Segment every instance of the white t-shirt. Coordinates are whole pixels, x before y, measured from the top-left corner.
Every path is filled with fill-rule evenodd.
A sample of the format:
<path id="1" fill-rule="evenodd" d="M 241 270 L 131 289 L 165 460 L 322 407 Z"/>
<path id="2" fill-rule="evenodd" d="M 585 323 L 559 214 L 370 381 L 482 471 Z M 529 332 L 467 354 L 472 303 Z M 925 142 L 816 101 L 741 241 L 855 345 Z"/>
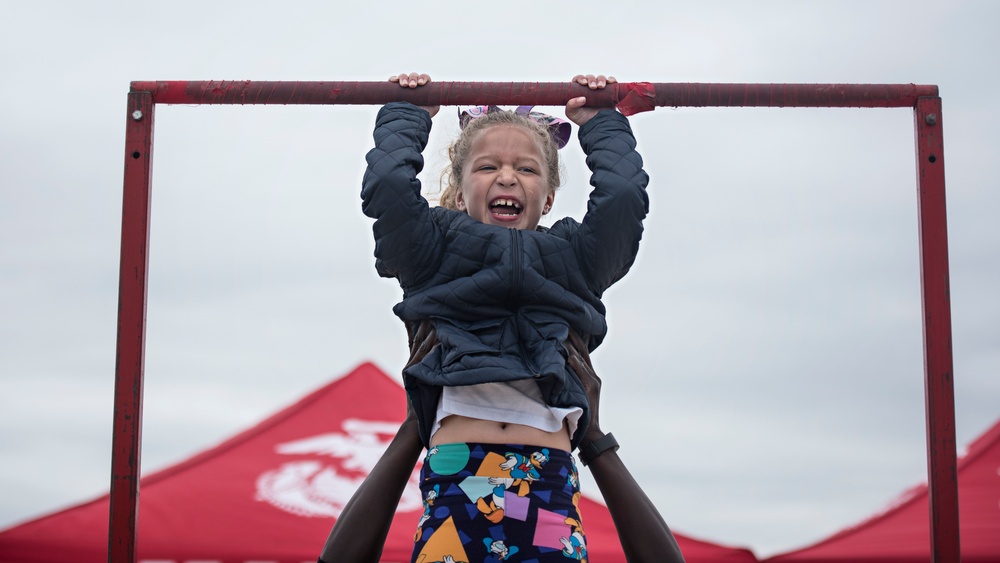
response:
<path id="1" fill-rule="evenodd" d="M 526 425 L 548 432 L 555 432 L 562 429 L 564 421 L 568 422 L 570 435 L 574 434 L 583 411 L 580 407 L 561 408 L 548 406 L 543 400 L 540 389 L 533 380 L 526 379 L 508 382 L 494 382 L 463 386 L 444 387 L 431 432 L 431 436 L 440 428 L 442 419 L 450 415 L 457 415 L 484 420 Z"/>

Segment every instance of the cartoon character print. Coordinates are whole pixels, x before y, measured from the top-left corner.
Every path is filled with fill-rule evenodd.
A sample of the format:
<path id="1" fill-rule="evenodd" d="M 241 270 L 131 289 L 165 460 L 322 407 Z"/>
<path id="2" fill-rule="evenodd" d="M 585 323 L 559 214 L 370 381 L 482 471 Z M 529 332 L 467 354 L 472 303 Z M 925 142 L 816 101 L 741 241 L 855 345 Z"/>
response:
<path id="1" fill-rule="evenodd" d="M 433 562 L 434 563 L 469 563 L 466 561 L 457 561 L 454 557 L 450 555 L 446 555 L 442 560 Z"/>
<path id="2" fill-rule="evenodd" d="M 540 478 L 539 470 L 549 461 L 549 451 L 546 447 L 538 451 L 534 452 L 528 456 L 517 453 L 507 453 L 505 462 L 499 467 L 509 471 L 511 476 L 514 480 L 513 485 L 518 487 L 517 495 L 522 497 L 527 495 L 530 491 L 530 483 Z"/>
<path id="3" fill-rule="evenodd" d="M 422 499 L 423 508 L 423 512 L 418 522 L 414 538 L 414 542 L 419 541 L 422 534 L 422 529 L 423 525 L 430 517 L 430 511 L 435 501 L 440 494 L 440 485 L 435 485 L 433 489 L 429 491 L 424 499 Z M 423 462 L 426 466 L 430 464 L 430 458 L 439 451 L 437 447 L 433 447 L 428 449 Z"/>
<path id="4" fill-rule="evenodd" d="M 588 558 L 585 540 L 581 532 L 575 530 L 568 538 L 559 538 L 564 546 L 562 553 L 567 558 L 586 563 Z"/>
<path id="5" fill-rule="evenodd" d="M 423 461 L 426 466 L 430 464 L 431 457 L 439 452 L 438 446 L 433 446 L 427 450 L 427 452 Z"/>
<path id="6" fill-rule="evenodd" d="M 578 475 L 574 470 L 568 474 L 567 479 L 567 485 L 576 490 L 579 486 L 579 480 Z"/>
<path id="7" fill-rule="evenodd" d="M 588 561 L 587 549 L 584 532 L 581 521 L 571 517 L 567 517 L 564 522 L 570 526 L 572 531 L 569 537 L 562 537 L 560 540 L 564 547 L 562 553 L 566 557 L 578 561 L 584 562 Z M 579 501 L 581 497 L 581 492 L 575 492 L 572 501 L 579 514 Z"/>
<path id="8" fill-rule="evenodd" d="M 492 494 L 486 497 L 479 498 L 476 502 L 477 509 L 492 523 L 498 523 L 504 518 L 504 494 L 508 488 L 517 487 L 517 496 L 525 497 L 530 491 L 530 483 L 540 478 L 539 471 L 549 459 L 549 451 L 546 447 L 540 451 L 534 452 L 528 456 L 517 453 L 506 453 L 505 460 L 498 466 L 509 474 L 510 478 L 489 477 L 489 481 L 494 487 Z"/>
<path id="9" fill-rule="evenodd" d="M 431 508 L 440 494 L 440 485 L 435 485 L 432 489 L 428 491 L 426 497 L 423 501 L 423 513 L 418 521 L 416 532 L 414 536 L 414 542 L 419 541 L 422 534 L 422 527 L 425 522 L 430 519 Z"/>
<path id="10" fill-rule="evenodd" d="M 492 494 L 487 497 L 482 497 L 477 500 L 476 505 L 478 510 L 491 522 L 495 524 L 500 522 L 504 516 L 504 495 L 509 479 L 495 478 L 490 477 L 489 482 L 495 485 Z"/>
<path id="11" fill-rule="evenodd" d="M 484 563 L 491 563 L 504 561 L 516 554 L 520 549 L 516 546 L 507 546 L 503 540 L 497 540 L 488 537 L 483 539 L 485 545 L 488 553 L 486 558 L 484 559 Z"/>

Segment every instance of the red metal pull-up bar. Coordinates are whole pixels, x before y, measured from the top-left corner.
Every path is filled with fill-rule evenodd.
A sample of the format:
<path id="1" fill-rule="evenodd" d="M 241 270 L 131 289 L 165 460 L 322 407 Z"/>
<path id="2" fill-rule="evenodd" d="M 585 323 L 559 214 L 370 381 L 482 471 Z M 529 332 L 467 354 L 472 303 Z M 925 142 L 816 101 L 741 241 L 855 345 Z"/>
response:
<path id="1" fill-rule="evenodd" d="M 787 84 L 619 83 L 594 91 L 573 83 L 502 83 L 434 82 L 412 90 L 387 82 L 133 81 L 128 99 L 123 207 L 109 542 L 109 562 L 135 562 L 140 463 L 151 179 L 154 109 L 156 104 L 380 104 L 404 100 L 420 105 L 470 105 L 474 104 L 563 106 L 570 97 L 587 96 L 589 106 L 616 107 L 627 115 L 660 107 L 842 107 L 873 108 L 906 107 L 914 108 L 918 186 L 918 212 L 923 310 L 926 419 L 931 536 L 931 560 L 936 563 L 959 561 L 959 538 L 953 371 L 941 102 L 936 86 L 905 84 Z"/>
<path id="2" fill-rule="evenodd" d="M 311 81 L 302 82 L 248 81 L 136 81 L 131 84 L 133 92 L 151 92 L 155 104 L 272 104 L 321 105 L 326 104 L 379 105 L 395 101 L 406 101 L 419 105 L 476 105 L 480 104 L 562 106 L 572 97 L 584 95 L 592 106 L 613 107 L 632 98 L 651 109 L 658 106 L 697 107 L 914 107 L 919 97 L 938 97 L 938 87 L 925 85 L 785 84 L 615 83 L 602 90 L 592 90 L 573 83 L 433 82 L 415 89 L 404 88 L 389 82 L 333 82 Z"/>

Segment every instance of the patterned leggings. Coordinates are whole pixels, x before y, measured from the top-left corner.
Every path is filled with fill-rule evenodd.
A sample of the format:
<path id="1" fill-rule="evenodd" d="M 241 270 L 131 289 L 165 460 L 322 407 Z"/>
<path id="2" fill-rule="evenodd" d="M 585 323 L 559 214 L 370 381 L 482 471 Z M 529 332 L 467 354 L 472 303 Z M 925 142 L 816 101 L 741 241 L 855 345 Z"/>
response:
<path id="1" fill-rule="evenodd" d="M 481 563 L 502 561 L 528 563 L 587 561 L 587 552 L 584 532 L 577 506 L 580 494 L 577 471 L 571 455 L 567 451 L 520 445 L 454 443 L 438 445 L 429 450 L 421 471 L 421 491 L 424 498 L 424 512 L 417 529 L 411 563 Z"/>

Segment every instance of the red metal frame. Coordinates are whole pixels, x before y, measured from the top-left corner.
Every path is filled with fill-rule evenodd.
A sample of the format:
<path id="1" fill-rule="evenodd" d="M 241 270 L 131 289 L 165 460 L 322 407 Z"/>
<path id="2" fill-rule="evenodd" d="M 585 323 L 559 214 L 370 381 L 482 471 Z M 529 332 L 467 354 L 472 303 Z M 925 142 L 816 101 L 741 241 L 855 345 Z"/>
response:
<path id="1" fill-rule="evenodd" d="M 943 141 L 941 102 L 939 97 L 919 98 L 914 111 L 917 160 L 919 230 L 921 265 L 921 280 L 924 322 L 926 430 L 928 455 L 929 514 L 932 534 L 931 553 L 933 562 L 959 561 L 959 527 L 952 346 Z"/>
<path id="2" fill-rule="evenodd" d="M 422 105 L 563 105 L 569 97 L 584 95 L 591 106 L 616 107 L 628 114 L 661 106 L 684 107 L 914 107 L 918 183 L 918 201 L 925 372 L 926 425 L 930 502 L 931 562 L 959 562 L 959 536 L 953 370 L 941 99 L 936 86 L 901 84 L 773 84 L 621 83 L 596 92 L 572 83 L 491 83 L 437 82 L 415 89 L 404 89 L 387 82 L 140 81 L 132 83 L 128 101 L 123 209 L 109 540 L 109 561 L 134 563 L 136 555 L 141 439 L 142 402 L 154 108 L 156 104 L 381 104 L 400 100 Z"/>
<path id="3" fill-rule="evenodd" d="M 334 104 L 365 105 L 382 104 L 394 101 L 408 101 L 418 105 L 464 105 L 481 104 L 516 105 L 525 104 L 561 106 L 572 96 L 587 96 L 589 105 L 614 106 L 633 92 L 649 101 L 651 106 L 699 107 L 715 106 L 772 107 L 914 107 L 918 98 L 938 96 L 937 86 L 881 84 L 719 84 L 697 83 L 620 83 L 601 90 L 592 90 L 569 82 L 549 83 L 504 83 L 436 82 L 414 89 L 402 89 L 388 81 L 378 82 L 172 81 L 138 81 L 132 83 L 132 91 L 150 91 L 156 103 L 175 104 L 276 104 L 319 105 Z"/>
<path id="4" fill-rule="evenodd" d="M 141 452 L 142 405 L 149 235 L 150 199 L 151 193 L 154 102 L 150 92 L 133 92 L 129 94 L 126 132 L 117 347 L 111 487 L 110 492 L 109 561 L 134 563 L 137 534 L 138 492 Z"/>

